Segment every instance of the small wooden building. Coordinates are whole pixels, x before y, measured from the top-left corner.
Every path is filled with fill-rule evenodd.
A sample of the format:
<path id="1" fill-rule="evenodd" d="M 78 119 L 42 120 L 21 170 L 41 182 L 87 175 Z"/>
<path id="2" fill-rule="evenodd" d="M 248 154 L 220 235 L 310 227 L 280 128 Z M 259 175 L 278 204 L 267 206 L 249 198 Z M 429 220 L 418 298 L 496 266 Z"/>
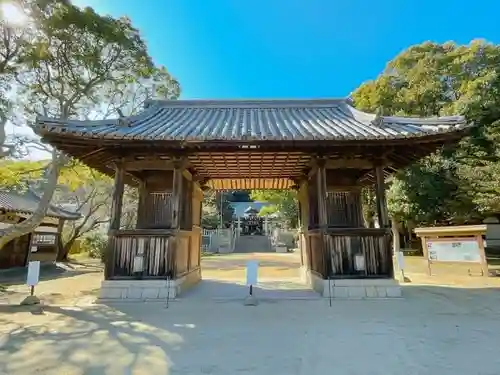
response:
<path id="1" fill-rule="evenodd" d="M 15 239 L 7 243 L 4 247 L 0 249 L 0 269 L 25 266 L 29 261 L 54 262 L 58 252 L 59 238 L 65 220 L 75 220 L 81 217 L 79 214 L 62 209 L 51 204 L 48 210 L 47 215 L 41 224 L 33 232 Z M 0 228 L 4 229 L 8 226 L 22 222 L 35 212 L 40 202 L 39 196 L 29 189 L 21 192 L 9 191 L 0 191 Z"/>
<path id="2" fill-rule="evenodd" d="M 146 279 L 164 280 L 168 275 L 175 281 L 175 293 L 200 279 L 200 222 L 202 189 L 234 190 L 251 189 L 297 189 L 300 198 L 302 259 L 306 275 L 317 291 L 325 290 L 325 280 L 336 279 L 335 285 L 343 285 L 339 280 L 360 279 L 393 280 L 393 270 L 390 226 L 385 197 L 385 178 L 395 171 L 429 154 L 444 144 L 456 142 L 463 136 L 468 124 L 459 116 L 423 119 L 417 118 L 381 117 L 356 110 L 344 99 L 319 100 L 208 100 L 150 101 L 142 112 L 132 117 L 98 121 L 83 121 L 40 118 L 33 129 L 48 143 L 104 173 L 115 177 L 115 190 L 110 231 L 109 251 L 106 264 L 106 288 L 114 286 L 118 289 L 104 293 L 105 297 L 130 298 L 131 287 L 146 286 L 143 293 L 162 297 L 162 290 L 151 291 L 151 286 L 165 285 L 159 282 L 147 284 Z M 138 217 L 136 230 L 121 230 L 120 216 L 124 183 L 139 186 Z M 379 228 L 366 228 L 362 216 L 361 189 L 365 186 L 373 186 L 376 192 Z M 141 281 L 132 283 L 139 276 Z"/>

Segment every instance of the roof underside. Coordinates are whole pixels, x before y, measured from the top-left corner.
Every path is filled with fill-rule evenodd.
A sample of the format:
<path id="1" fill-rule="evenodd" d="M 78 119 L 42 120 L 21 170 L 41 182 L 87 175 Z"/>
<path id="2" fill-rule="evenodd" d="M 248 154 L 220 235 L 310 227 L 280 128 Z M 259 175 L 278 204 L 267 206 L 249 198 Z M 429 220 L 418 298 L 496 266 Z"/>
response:
<path id="1" fill-rule="evenodd" d="M 345 99 L 326 100 L 270 100 L 236 101 L 153 101 L 139 114 L 126 118 L 98 121 L 74 121 L 50 119 L 39 119 L 33 127 L 36 133 L 59 149 L 110 175 L 114 172 L 108 164 L 117 158 L 130 157 L 144 158 L 153 155 L 167 161 L 175 156 L 186 156 L 189 162 L 189 169 L 208 182 L 208 186 L 221 190 L 260 189 L 286 189 L 294 185 L 294 179 L 303 175 L 317 154 L 332 158 L 344 158 L 385 159 L 388 165 L 385 173 L 390 173 L 429 154 L 445 142 L 459 140 L 468 126 L 463 117 L 457 116 L 422 119 L 395 117 L 380 117 L 355 110 Z M 365 177 L 372 179 L 369 170 Z"/>
<path id="2" fill-rule="evenodd" d="M 352 140 L 409 138 L 453 131 L 466 126 L 465 118 L 458 116 L 420 119 L 416 118 L 388 117 L 379 117 L 356 110 L 343 99 L 326 100 L 210 101 L 152 101 L 137 115 L 125 118 L 96 121 L 63 120 L 40 118 L 34 126 L 35 132 L 40 135 L 55 134 L 77 137 L 114 140 L 185 141 L 197 142 L 223 140 L 249 141 L 280 140 Z"/>

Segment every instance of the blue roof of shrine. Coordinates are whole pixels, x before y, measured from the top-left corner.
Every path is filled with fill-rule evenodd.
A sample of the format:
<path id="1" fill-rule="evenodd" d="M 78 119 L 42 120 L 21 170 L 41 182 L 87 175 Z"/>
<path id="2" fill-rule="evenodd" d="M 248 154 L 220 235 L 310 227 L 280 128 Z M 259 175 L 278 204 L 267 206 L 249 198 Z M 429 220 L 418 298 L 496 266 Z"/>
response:
<path id="1" fill-rule="evenodd" d="M 271 205 L 267 202 L 231 202 L 230 204 L 234 211 L 233 216 L 238 217 L 243 217 L 248 209 L 255 209 L 258 213 L 263 207 Z"/>

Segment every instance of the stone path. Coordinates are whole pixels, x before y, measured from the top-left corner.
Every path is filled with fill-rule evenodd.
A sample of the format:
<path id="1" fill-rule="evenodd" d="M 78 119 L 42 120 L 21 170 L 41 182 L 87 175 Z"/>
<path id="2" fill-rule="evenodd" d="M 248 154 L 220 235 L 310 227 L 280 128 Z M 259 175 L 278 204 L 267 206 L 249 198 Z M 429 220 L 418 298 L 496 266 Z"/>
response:
<path id="1" fill-rule="evenodd" d="M 243 300 L 249 293 L 249 289 L 245 282 L 240 280 L 203 279 L 200 283 L 180 297 L 180 300 L 192 299 L 203 300 L 211 299 L 216 300 Z M 311 299 L 318 299 L 321 297 L 309 288 L 299 279 L 274 280 L 270 279 L 266 279 L 259 282 L 253 289 L 254 296 L 259 300 L 288 300 Z"/>
<path id="2" fill-rule="evenodd" d="M 248 260 L 255 260 L 259 262 L 258 284 L 254 288 L 254 296 L 260 300 L 281 299 L 319 299 L 319 295 L 306 286 L 300 278 L 300 253 L 289 253 L 285 254 L 252 252 L 243 254 L 237 253 L 211 256 L 203 259 L 202 264 L 202 282 L 181 296 L 181 300 L 191 299 L 242 300 L 248 295 L 249 289 L 246 285 L 246 264 Z"/>

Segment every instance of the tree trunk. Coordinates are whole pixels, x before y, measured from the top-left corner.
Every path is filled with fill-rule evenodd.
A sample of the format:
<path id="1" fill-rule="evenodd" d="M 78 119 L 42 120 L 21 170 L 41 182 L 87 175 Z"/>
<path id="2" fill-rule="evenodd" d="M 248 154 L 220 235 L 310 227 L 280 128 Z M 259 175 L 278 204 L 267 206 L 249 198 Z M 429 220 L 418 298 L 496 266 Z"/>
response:
<path id="1" fill-rule="evenodd" d="M 0 249 L 6 244 L 14 239 L 26 234 L 33 232 L 33 230 L 41 224 L 45 217 L 53 196 L 61 169 L 64 166 L 66 158 L 53 149 L 52 154 L 52 160 L 47 175 L 47 180 L 44 187 L 44 192 L 40 200 L 38 207 L 32 215 L 21 223 L 13 225 L 0 231 Z"/>
<path id="2" fill-rule="evenodd" d="M 57 261 L 60 262 L 66 262 L 68 259 L 69 251 L 70 251 L 73 244 L 74 244 L 74 240 L 72 241 L 70 241 L 62 246 L 59 251 L 57 257 Z"/>
<path id="3" fill-rule="evenodd" d="M 70 251 L 75 242 L 78 238 L 80 234 L 78 234 L 69 239 L 65 244 L 61 246 L 57 256 L 57 261 L 62 262 L 64 262 L 68 260 L 69 251 Z"/>
<path id="4" fill-rule="evenodd" d="M 7 157 L 11 154 L 13 150 L 13 146 L 7 145 L 6 144 L 7 137 L 6 132 L 6 125 L 8 120 L 6 115 L 4 111 L 0 110 L 0 159 Z"/>

